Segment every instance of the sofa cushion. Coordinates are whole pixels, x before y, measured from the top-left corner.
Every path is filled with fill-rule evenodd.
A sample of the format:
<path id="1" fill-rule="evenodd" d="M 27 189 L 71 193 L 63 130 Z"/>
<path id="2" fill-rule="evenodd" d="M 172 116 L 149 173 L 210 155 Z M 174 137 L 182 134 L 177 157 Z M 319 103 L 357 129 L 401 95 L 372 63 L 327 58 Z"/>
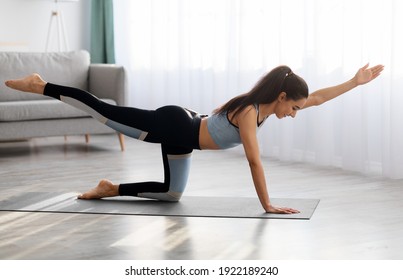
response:
<path id="1" fill-rule="evenodd" d="M 45 99 L 40 95 L 29 94 L 16 91 L 9 88 L 4 85 L 5 80 L 21 78 L 33 73 L 39 73 L 46 81 L 63 85 L 75 87 L 86 90 L 88 89 L 88 73 L 90 62 L 90 57 L 87 51 L 79 50 L 81 51 L 50 53 L 24 53 L 0 52 L 0 101 L 9 101 L 32 100 Z"/>
<path id="2" fill-rule="evenodd" d="M 58 100 L 50 99 L 48 100 L 36 100 L 18 101 L 0 102 L 0 122 L 20 121 L 35 120 L 51 119 L 72 118 L 87 117 L 90 115 Z M 116 102 L 107 98 L 102 100 L 110 104 L 116 104 Z"/>

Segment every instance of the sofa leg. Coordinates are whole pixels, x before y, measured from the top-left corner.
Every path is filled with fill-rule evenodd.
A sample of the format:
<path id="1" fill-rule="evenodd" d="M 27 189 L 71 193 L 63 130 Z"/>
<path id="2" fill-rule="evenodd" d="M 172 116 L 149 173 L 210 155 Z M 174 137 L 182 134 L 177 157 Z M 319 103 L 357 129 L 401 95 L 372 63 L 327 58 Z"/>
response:
<path id="1" fill-rule="evenodd" d="M 89 142 L 89 134 L 85 134 L 85 140 L 88 145 Z"/>
<path id="2" fill-rule="evenodd" d="M 124 139 L 124 135 L 122 133 L 118 133 L 118 136 L 121 148 L 121 151 L 124 151 L 125 149 Z"/>

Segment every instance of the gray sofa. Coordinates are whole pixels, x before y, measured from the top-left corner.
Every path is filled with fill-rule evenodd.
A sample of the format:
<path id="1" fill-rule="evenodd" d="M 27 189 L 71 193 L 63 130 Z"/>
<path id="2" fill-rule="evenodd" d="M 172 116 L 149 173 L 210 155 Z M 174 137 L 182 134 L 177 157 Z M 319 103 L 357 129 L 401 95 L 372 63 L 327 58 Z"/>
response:
<path id="1" fill-rule="evenodd" d="M 91 64 L 89 53 L 83 50 L 74 52 L 52 53 L 24 53 L 0 52 L 0 142 L 50 136 L 85 135 L 88 143 L 89 134 L 98 134 L 115 133 L 112 129 L 98 122 L 87 114 L 57 100 L 34 94 L 23 93 L 10 89 L 3 84 L 5 80 L 24 77 L 32 73 L 39 73 L 46 81 L 80 88 L 89 91 L 96 96 L 110 103 L 124 105 L 126 98 L 126 81 L 124 68 L 116 65 L 98 64 Z M 123 135 L 118 134 L 121 147 L 124 151 Z"/>

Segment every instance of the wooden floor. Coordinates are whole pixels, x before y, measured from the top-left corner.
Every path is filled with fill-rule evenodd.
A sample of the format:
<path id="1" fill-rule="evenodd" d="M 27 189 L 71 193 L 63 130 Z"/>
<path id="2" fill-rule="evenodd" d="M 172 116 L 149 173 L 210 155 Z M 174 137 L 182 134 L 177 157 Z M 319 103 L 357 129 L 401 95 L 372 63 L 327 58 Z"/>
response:
<path id="1" fill-rule="evenodd" d="M 207 218 L 161 217 L 71 214 L 0 212 L 0 259 L 207 259 L 348 259 L 403 259 L 403 181 L 365 176 L 332 168 L 328 168 L 299 163 L 285 163 L 270 159 L 263 159 L 272 197 L 308 198 L 318 198 L 322 200 L 310 221 Z M 108 178 L 116 182 L 126 182 L 162 179 L 162 164 L 158 145 L 148 144 L 126 138 L 126 151 L 121 153 L 116 135 L 92 136 L 90 144 L 85 144 L 84 137 L 69 137 L 65 143 L 63 137 L 45 138 L 13 143 L 0 143 L 0 198 L 5 199 L 24 192 L 81 192 L 93 187 L 102 178 Z M 255 194 L 247 164 L 243 157 L 231 151 L 195 151 L 186 195 L 211 196 L 238 196 L 253 197 Z"/>

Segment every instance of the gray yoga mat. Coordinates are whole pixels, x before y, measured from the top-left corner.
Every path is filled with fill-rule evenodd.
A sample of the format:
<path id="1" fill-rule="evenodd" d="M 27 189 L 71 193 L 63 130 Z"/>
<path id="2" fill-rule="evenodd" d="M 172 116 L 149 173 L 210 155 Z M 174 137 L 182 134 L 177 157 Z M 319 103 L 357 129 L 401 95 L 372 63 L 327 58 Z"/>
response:
<path id="1" fill-rule="evenodd" d="M 310 219 L 319 202 L 319 199 L 280 199 L 272 198 L 272 204 L 280 206 L 285 206 L 297 209 L 302 213 L 285 215 L 275 214 L 269 214 L 264 212 L 257 198 L 237 197 L 211 197 L 185 196 L 177 203 L 143 199 L 122 197 L 94 200 L 84 200 L 76 199 L 77 193 L 68 193 L 28 192 L 20 195 L 1 200 L 0 203 L 0 211 L 40 212 L 63 213 L 102 214 L 129 215 L 158 216 L 208 217 L 235 218 L 290 219 Z"/>

